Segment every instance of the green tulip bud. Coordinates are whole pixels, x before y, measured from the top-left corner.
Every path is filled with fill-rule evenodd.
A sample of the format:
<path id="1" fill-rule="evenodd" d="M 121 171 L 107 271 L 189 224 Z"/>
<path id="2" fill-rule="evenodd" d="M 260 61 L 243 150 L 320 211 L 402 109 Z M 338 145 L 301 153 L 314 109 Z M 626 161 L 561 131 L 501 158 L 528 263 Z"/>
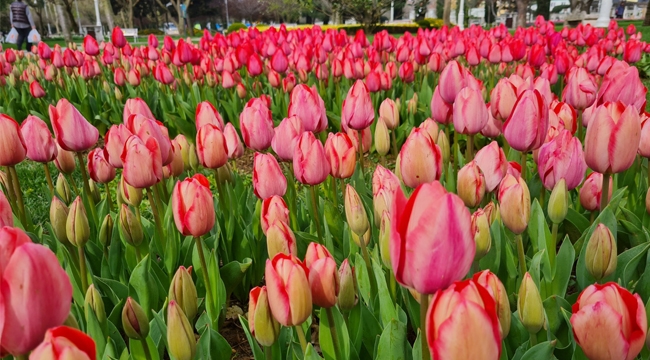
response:
<path id="1" fill-rule="evenodd" d="M 354 276 L 354 268 L 350 266 L 347 258 L 341 264 L 339 268 L 339 279 L 340 277 L 338 302 L 339 308 L 343 311 L 348 311 L 354 308 L 357 303 L 357 296 Z"/>
<path id="2" fill-rule="evenodd" d="M 189 321 L 192 323 L 198 311 L 197 292 L 196 288 L 191 276 L 192 267 L 186 269 L 184 266 L 180 266 L 173 278 L 169 290 L 168 297 L 170 301 L 176 301 L 186 315 Z"/>
<path id="3" fill-rule="evenodd" d="M 196 172 L 199 168 L 199 162 L 198 157 L 196 152 L 196 148 L 194 144 L 190 144 L 188 150 L 189 163 L 191 168 Z"/>
<path id="4" fill-rule="evenodd" d="M 375 149 L 379 155 L 384 156 L 390 151 L 390 137 L 387 125 L 382 117 L 379 118 L 376 124 L 374 136 L 375 144 Z"/>
<path id="5" fill-rule="evenodd" d="M 168 350 L 171 356 L 178 360 L 193 360 L 196 352 L 196 342 L 194 333 L 190 324 L 182 309 L 176 302 L 177 301 L 169 301 L 167 317 L 167 334 Z"/>
<path id="6" fill-rule="evenodd" d="M 437 138 L 436 143 L 439 147 L 440 148 L 443 160 L 443 164 L 447 164 L 449 162 L 450 154 L 450 143 L 448 138 L 443 130 L 440 130 Z"/>
<path id="7" fill-rule="evenodd" d="M 132 298 L 128 297 L 125 305 L 122 311 L 122 325 L 125 333 L 130 339 L 139 340 L 145 340 L 149 333 L 149 322 L 145 312 L 139 304 Z M 168 326 L 170 325 L 168 321 Z"/>
<path id="8" fill-rule="evenodd" d="M 548 215 L 550 219 L 554 224 L 558 224 L 562 222 L 565 218 L 567 214 L 569 205 L 569 200 L 568 191 L 565 180 L 562 178 L 554 187 L 550 196 L 548 204 Z"/>
<path id="9" fill-rule="evenodd" d="M 484 257 L 489 251 L 491 247 L 491 242 L 490 225 L 488 216 L 483 209 L 479 209 L 471 215 L 471 229 L 476 244 L 475 261 L 477 261 Z"/>
<path id="10" fill-rule="evenodd" d="M 121 101 L 123 97 L 121 90 L 117 87 L 115 87 L 114 92 L 115 98 L 119 101 Z"/>
<path id="11" fill-rule="evenodd" d="M 545 321 L 543 304 L 537 287 L 528 271 L 524 276 L 520 287 L 518 296 L 517 307 L 519 318 L 523 326 L 532 334 L 536 334 L 543 326 Z"/>
<path id="12" fill-rule="evenodd" d="M 135 207 L 139 206 L 143 198 L 143 194 L 142 189 L 134 188 L 124 181 L 124 177 L 122 177 L 120 181 L 120 191 L 121 199 L 128 204 Z"/>
<path id="13" fill-rule="evenodd" d="M 69 213 L 69 209 L 58 197 L 54 196 L 51 203 L 50 210 L 50 222 L 57 240 L 64 244 L 69 243 L 67 236 L 66 227 L 67 218 Z"/>
<path id="14" fill-rule="evenodd" d="M 68 182 L 62 173 L 59 173 L 56 183 L 56 195 L 58 195 L 65 204 L 69 204 L 71 200 L 72 196 L 70 186 Z"/>
<path id="15" fill-rule="evenodd" d="M 102 326 L 106 326 L 107 319 L 103 301 L 101 296 L 98 290 L 94 286 L 94 284 L 91 284 L 88 289 L 85 295 L 84 309 L 86 318 L 88 318 L 91 311 L 94 313 L 97 319 Z"/>
<path id="16" fill-rule="evenodd" d="M 608 227 L 601 223 L 596 228 L 588 241 L 585 256 L 585 264 L 589 273 L 598 281 L 610 275 L 616 270 L 617 262 L 617 246 L 616 241 L 612 233 Z"/>
<path id="17" fill-rule="evenodd" d="M 390 232 L 391 230 L 390 215 L 387 211 L 383 211 L 381 218 L 379 238 L 380 253 L 382 261 L 387 268 L 391 269 L 392 267 L 390 255 Z"/>
<path id="18" fill-rule="evenodd" d="M 108 81 L 103 81 L 102 86 L 105 93 L 110 93 L 110 91 L 111 89 L 109 84 Z"/>
<path id="19" fill-rule="evenodd" d="M 64 326 L 70 327 L 76 329 L 80 330 L 80 327 L 76 319 L 72 313 L 70 313 L 63 323 Z"/>
<path id="20" fill-rule="evenodd" d="M 122 237 L 124 241 L 133 246 L 137 247 L 141 245 L 144 239 L 144 234 L 142 226 L 140 219 L 126 204 L 122 204 L 119 215 L 119 230 Z"/>
<path id="21" fill-rule="evenodd" d="M 112 237 L 114 223 L 112 218 L 110 214 L 107 214 L 104 219 L 101 225 L 99 233 L 99 241 L 103 247 L 107 247 L 110 244 Z"/>
<path id="22" fill-rule="evenodd" d="M 356 234 L 355 232 L 351 232 L 351 236 L 353 241 L 356 245 L 360 247 L 361 245 L 361 237 Z M 365 244 L 365 245 L 369 245 L 371 232 L 369 228 L 364 235 L 362 237 Z"/>
<path id="23" fill-rule="evenodd" d="M 347 221 L 352 231 L 360 236 L 365 234 L 369 229 L 369 223 L 365 208 L 355 188 L 348 184 L 345 191 L 345 212 Z"/>
<path id="24" fill-rule="evenodd" d="M 77 197 L 72 204 L 66 220 L 66 235 L 70 243 L 77 247 L 84 247 L 90 236 L 90 229 L 86 212 L 83 202 L 80 196 Z"/>
<path id="25" fill-rule="evenodd" d="M 228 163 L 225 164 L 225 165 L 218 168 L 216 172 L 216 180 L 220 182 L 222 184 L 229 183 L 233 183 L 232 172 L 232 171 Z"/>
<path id="26" fill-rule="evenodd" d="M 273 318 L 268 300 L 268 296 L 266 286 L 261 287 L 256 287 L 251 290 L 249 296 L 249 303 L 248 316 L 249 326 L 253 335 L 260 344 L 264 346 L 272 346 L 278 338 L 280 330 L 280 324 Z"/>
<path id="27" fill-rule="evenodd" d="M 92 179 L 88 179 L 89 184 L 90 194 L 92 197 L 95 203 L 98 203 L 100 200 L 101 202 L 101 194 L 98 187 Z"/>

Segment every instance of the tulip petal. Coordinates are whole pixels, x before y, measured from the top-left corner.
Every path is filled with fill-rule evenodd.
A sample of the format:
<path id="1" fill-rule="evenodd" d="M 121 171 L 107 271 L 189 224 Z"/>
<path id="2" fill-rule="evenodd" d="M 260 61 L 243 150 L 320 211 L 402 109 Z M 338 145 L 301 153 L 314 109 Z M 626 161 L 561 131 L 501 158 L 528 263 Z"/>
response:
<path id="1" fill-rule="evenodd" d="M 571 322 L 576 340 L 583 350 L 586 356 L 592 359 L 627 359 L 628 353 L 630 349 L 630 345 L 625 338 L 621 330 L 622 324 L 621 315 L 616 312 L 612 307 L 603 301 L 601 301 L 589 306 L 583 307 L 579 312 L 572 315 Z"/>

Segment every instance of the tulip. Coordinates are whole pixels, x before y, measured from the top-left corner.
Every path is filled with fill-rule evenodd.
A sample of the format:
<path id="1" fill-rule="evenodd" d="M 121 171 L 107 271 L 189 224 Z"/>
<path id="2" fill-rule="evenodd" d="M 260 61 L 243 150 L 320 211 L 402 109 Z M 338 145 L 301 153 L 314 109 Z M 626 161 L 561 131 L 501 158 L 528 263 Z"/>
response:
<path id="1" fill-rule="evenodd" d="M 473 274 L 473 280 L 484 287 L 492 296 L 496 304 L 496 310 L 499 321 L 501 332 L 501 338 L 505 339 L 509 333 L 511 321 L 511 317 L 510 304 L 508 299 L 508 295 L 504 286 L 497 276 L 488 270 Z"/>
<path id="2" fill-rule="evenodd" d="M 438 291 L 434 296 L 426 315 L 426 338 L 429 349 L 434 359 L 499 359 L 501 351 L 501 333 L 495 300 L 488 290 L 476 281 L 471 279 L 455 283 L 445 290 Z"/>
<path id="3" fill-rule="evenodd" d="M 311 291 L 311 297 L 314 304 L 323 308 L 330 308 L 336 305 L 339 291 L 340 282 L 335 260 L 330 255 L 318 259 L 309 265 L 309 284 Z"/>
<path id="4" fill-rule="evenodd" d="M 434 143 L 437 143 L 438 135 L 440 130 L 438 124 L 430 118 L 427 118 L 421 123 L 419 127 L 427 131 L 427 132 Z"/>
<path id="5" fill-rule="evenodd" d="M 127 42 L 122 31 L 119 27 L 117 27 L 117 26 L 113 28 L 111 36 L 111 41 L 114 46 L 121 49 L 127 45 Z"/>
<path id="6" fill-rule="evenodd" d="M 19 124 L 12 118 L 4 114 L 0 114 L 0 166 L 14 166 L 24 160 L 28 151 Z"/>
<path id="7" fill-rule="evenodd" d="M 198 132 L 204 125 L 209 124 L 216 126 L 219 130 L 224 131 L 224 122 L 221 116 L 215 107 L 211 103 L 207 101 L 203 101 L 197 105 L 195 118 L 196 122 L 196 128 Z"/>
<path id="8" fill-rule="evenodd" d="M 384 121 L 387 127 L 392 130 L 396 129 L 399 125 L 399 109 L 395 102 L 391 98 L 386 98 L 381 104 L 379 110 L 379 115 Z"/>
<path id="9" fill-rule="evenodd" d="M 549 218 L 553 224 L 559 224 L 565 219 L 568 212 L 569 202 L 569 198 L 568 191 L 565 180 L 561 179 L 556 185 L 553 190 L 549 199 L 548 206 L 548 212 Z"/>
<path id="10" fill-rule="evenodd" d="M 68 181 L 64 177 L 63 173 L 59 173 L 59 175 L 57 179 L 55 190 L 55 194 L 63 200 L 66 204 L 70 203 L 72 195 Z"/>
<path id="11" fill-rule="evenodd" d="M 103 301 L 99 292 L 92 283 L 88 289 L 85 295 L 84 301 L 84 305 L 85 315 L 88 319 L 91 314 L 96 317 L 96 318 L 102 326 L 106 326 L 106 314 Z"/>
<path id="12" fill-rule="evenodd" d="M 413 82 L 415 78 L 414 73 L 414 69 L 413 65 L 410 61 L 406 61 L 401 64 L 398 71 L 398 74 L 400 78 L 405 83 L 411 83 Z"/>
<path id="13" fill-rule="evenodd" d="M 99 46 L 96 39 L 89 35 L 84 36 L 83 44 L 84 50 L 87 55 L 91 56 L 95 56 L 99 54 Z"/>
<path id="14" fill-rule="evenodd" d="M 57 155 L 57 148 L 56 143 L 53 138 L 46 123 L 38 117 L 31 115 L 29 115 L 23 122 L 20 128 L 21 134 L 24 140 L 24 144 L 26 148 L 26 157 L 34 162 L 47 163 L 54 160 Z"/>
<path id="15" fill-rule="evenodd" d="M 140 85 L 141 80 L 141 76 L 139 71 L 135 69 L 131 69 L 128 73 L 127 75 L 127 79 L 130 85 L 135 87 L 136 86 Z"/>
<path id="16" fill-rule="evenodd" d="M 126 142 L 121 156 L 121 160 L 123 164 L 123 177 L 126 183 L 136 188 L 141 189 L 151 187 L 160 181 L 163 177 L 162 170 L 162 159 L 160 153 L 160 148 L 157 141 L 152 136 L 145 144 L 137 135 L 132 135 Z"/>
<path id="17" fill-rule="evenodd" d="M 131 98 L 126 101 L 123 113 L 123 122 L 126 124 L 131 116 L 131 115 L 135 114 L 139 114 L 148 119 L 155 119 L 155 118 L 150 109 L 144 100 L 140 98 Z"/>
<path id="18" fill-rule="evenodd" d="M 399 283 L 414 289 L 422 294 L 431 294 L 450 285 L 464 277 L 470 269 L 475 253 L 475 243 L 470 230 L 470 214 L 460 198 L 456 194 L 447 193 L 439 182 L 421 184 L 407 200 L 400 188 L 397 192 L 391 213 L 390 255 L 394 274 Z M 416 249 L 431 249 L 431 251 L 423 252 Z M 436 273 L 435 278 L 428 275 Z"/>
<path id="19" fill-rule="evenodd" d="M 1 291 L 4 305 L 2 311 L 4 318 L 4 331 L 0 331 L 0 342 L 5 353 L 9 353 L 15 356 L 26 354 L 37 346 L 43 339 L 47 329 L 63 324 L 70 311 L 72 296 L 72 287 L 67 274 L 61 267 L 54 253 L 49 249 L 41 245 L 32 243 L 30 239 L 22 230 L 3 226 L 0 230 L 0 246 L 4 249 L 3 258 L 0 268 L 3 286 Z"/>
<path id="20" fill-rule="evenodd" d="M 309 270 L 300 260 L 291 255 L 277 254 L 272 260 L 267 258 L 265 272 L 269 303 L 273 316 L 281 325 L 288 326 L 293 326 L 302 324 L 310 315 L 312 310 L 312 298 L 308 279 L 309 275 Z"/>
<path id="21" fill-rule="evenodd" d="M 563 101 L 567 103 L 577 110 L 582 111 L 593 104 L 596 98 L 598 87 L 592 75 L 585 68 L 575 67 L 570 69 L 566 77 L 566 85 L 563 91 L 562 96 Z"/>
<path id="22" fill-rule="evenodd" d="M 38 81 L 32 81 L 29 87 L 31 96 L 38 99 L 43 97 L 46 95 L 45 91 L 42 87 Z"/>
<path id="23" fill-rule="evenodd" d="M 501 149 L 496 141 L 492 141 L 491 143 L 477 152 L 474 160 L 478 166 L 485 179 L 485 186 L 487 191 L 491 192 L 495 190 L 507 172 L 508 164 L 504 151 Z"/>
<path id="24" fill-rule="evenodd" d="M 249 327 L 251 333 L 262 346 L 272 346 L 279 336 L 280 328 L 279 323 L 273 318 L 269 304 L 269 298 L 266 286 L 252 288 L 249 295 L 248 319 Z"/>
<path id="25" fill-rule="evenodd" d="M 372 140 L 372 135 L 370 127 L 369 127 L 361 131 L 361 138 L 362 150 L 364 154 L 370 151 Z M 359 152 L 359 131 L 349 128 L 346 133 L 352 142 L 356 151 Z"/>
<path id="26" fill-rule="evenodd" d="M 267 250 L 269 258 L 272 258 L 279 253 L 296 256 L 297 254 L 296 240 L 293 232 L 284 221 L 274 221 L 269 227 L 266 232 L 267 240 Z"/>
<path id="27" fill-rule="evenodd" d="M 348 184 L 345 191 L 345 211 L 348 224 L 353 232 L 360 236 L 361 236 L 367 232 L 369 228 L 369 224 L 365 208 L 358 194 L 354 188 Z"/>
<path id="28" fill-rule="evenodd" d="M 295 147 L 299 137 L 305 130 L 302 122 L 300 118 L 296 116 L 291 116 L 282 120 L 280 124 L 274 129 L 274 136 L 271 143 L 271 147 L 281 160 L 286 161 L 291 161 L 293 158 Z"/>
<path id="29" fill-rule="evenodd" d="M 7 198 L 4 193 L 0 189 L 0 228 L 7 226 L 9 227 L 13 227 L 13 215 L 11 207 L 9 202 Z M 57 197 L 52 197 L 55 198 Z"/>
<path id="30" fill-rule="evenodd" d="M 69 211 L 66 222 L 66 233 L 68 241 L 76 247 L 83 248 L 90 236 L 90 229 L 84 205 L 80 196 L 78 196 L 72 204 Z"/>
<path id="31" fill-rule="evenodd" d="M 197 174 L 192 177 L 178 182 L 175 186 L 172 195 L 172 207 L 174 219 L 177 229 L 185 236 L 190 236 L 199 237 L 208 233 L 213 228 L 215 221 L 215 214 L 213 206 L 213 199 L 210 190 L 209 181 L 202 174 Z"/>
<path id="32" fill-rule="evenodd" d="M 627 106 L 633 105 L 639 112 L 645 108 L 647 90 L 641 82 L 637 67 L 628 65 L 625 61 L 616 61 L 610 68 L 605 75 L 599 89 L 595 105 L 601 105 L 607 102 L 621 102 Z"/>
<path id="33" fill-rule="evenodd" d="M 106 133 L 105 138 L 104 150 L 106 153 L 105 157 L 112 166 L 116 168 L 122 168 L 123 164 L 121 159 L 121 155 L 124 149 L 124 145 L 129 137 L 134 134 L 124 124 L 112 125 Z"/>
<path id="34" fill-rule="evenodd" d="M 137 248 L 142 244 L 144 237 L 144 233 L 141 221 L 126 204 L 122 204 L 119 214 L 119 228 L 122 239 L 128 244 Z"/>
<path id="35" fill-rule="evenodd" d="M 348 92 L 346 98 L 343 102 L 341 114 L 341 121 L 343 129 L 351 128 L 355 130 L 363 130 L 370 126 L 374 119 L 374 110 L 370 96 L 366 85 L 361 80 L 357 80 Z"/>
<path id="36" fill-rule="evenodd" d="M 133 187 L 128 184 L 125 180 L 123 175 L 120 180 L 119 188 L 120 192 L 120 196 L 122 200 L 123 200 L 128 204 L 135 207 L 140 205 L 143 196 L 142 189 Z"/>
<path id="37" fill-rule="evenodd" d="M 100 244 L 105 248 L 111 244 L 112 234 L 114 226 L 114 222 L 109 212 L 104 218 L 100 226 L 99 234 L 98 239 Z"/>
<path id="38" fill-rule="evenodd" d="M 184 164 L 181 146 L 176 139 L 171 140 L 172 150 L 172 159 L 171 163 L 167 165 L 163 168 L 164 176 L 166 179 L 172 176 L 177 177 L 183 173 L 184 169 Z"/>
<path id="39" fill-rule="evenodd" d="M 406 186 L 415 188 L 422 184 L 431 182 L 439 179 L 442 172 L 442 155 L 439 147 L 433 141 L 426 131 L 420 128 L 415 128 L 408 137 L 400 151 L 398 159 L 400 166 L 401 177 Z"/>
<path id="40" fill-rule="evenodd" d="M 486 189 L 485 179 L 479 168 L 478 164 L 473 160 L 458 171 L 457 182 L 458 194 L 468 208 L 474 208 L 478 206 L 482 200 Z"/>
<path id="41" fill-rule="evenodd" d="M 330 165 L 330 172 L 333 177 L 343 179 L 351 177 L 354 172 L 356 164 L 356 153 L 354 144 L 351 138 L 345 133 L 329 133 L 324 149 L 327 158 Z"/>
<path id="42" fill-rule="evenodd" d="M 471 215 L 471 231 L 474 235 L 474 239 L 476 243 L 476 248 L 475 261 L 477 261 L 484 257 L 489 251 L 491 247 L 490 222 L 486 213 L 481 209 L 479 209 Z"/>
<path id="43" fill-rule="evenodd" d="M 558 135 L 548 142 L 542 145 L 537 156 L 538 172 L 541 178 L 543 186 L 547 189 L 551 191 L 561 179 L 565 179 L 568 190 L 574 189 L 582 182 L 587 166 L 582 149 L 582 145 L 579 139 L 572 136 L 569 131 L 563 129 Z"/>
<path id="44" fill-rule="evenodd" d="M 588 241 L 585 254 L 585 265 L 587 270 L 596 281 L 600 281 L 612 274 L 616 270 L 617 260 L 617 244 L 613 234 L 607 226 L 601 223 L 597 225 Z"/>
<path id="45" fill-rule="evenodd" d="M 104 150 L 99 148 L 94 148 L 88 155 L 88 164 L 89 174 L 91 178 L 94 182 L 104 184 L 108 183 L 114 179 L 116 175 L 115 168 L 108 162 L 106 158 L 106 154 Z"/>
<path id="46" fill-rule="evenodd" d="M 440 97 L 448 104 L 453 104 L 458 94 L 465 85 L 466 70 L 456 60 L 452 60 L 445 66 L 440 75 L 439 81 Z"/>
<path id="47" fill-rule="evenodd" d="M 67 326 L 59 326 L 46 330 L 43 341 L 30 353 L 29 360 L 40 360 L 44 359 L 61 360 L 69 359 L 84 360 L 91 360 L 96 359 L 96 350 L 95 343 L 92 338 L 81 331 Z"/>
<path id="48" fill-rule="evenodd" d="M 508 119 L 511 112 L 517 99 L 517 90 L 513 84 L 506 78 L 501 78 L 493 89 L 490 95 L 490 110 L 494 118 L 500 121 L 504 121 Z"/>
<path id="49" fill-rule="evenodd" d="M 603 174 L 609 174 L 622 172 L 628 169 L 633 163 L 639 146 L 641 135 L 641 126 L 638 111 L 634 106 L 625 106 L 621 101 L 613 103 L 606 103 L 596 108 L 590 119 L 585 138 L 585 162 L 593 170 Z"/>
<path id="50" fill-rule="evenodd" d="M 288 109 L 288 117 L 297 116 L 301 121 L 303 125 L 304 131 L 320 132 L 326 129 L 328 124 L 324 102 L 320 96 L 315 86 L 309 87 L 303 83 L 295 87 L 291 93 L 290 101 Z"/>
<path id="51" fill-rule="evenodd" d="M 383 157 L 390 151 L 390 139 L 388 129 L 383 118 L 381 116 L 376 124 L 374 136 L 375 138 L 375 147 L 378 154 Z"/>
<path id="52" fill-rule="evenodd" d="M 529 190 L 524 179 L 508 174 L 503 179 L 499 187 L 499 194 L 498 198 L 501 206 L 500 211 L 505 226 L 516 234 L 521 234 L 527 227 L 530 216 L 530 208 L 531 206 Z"/>
<path id="53" fill-rule="evenodd" d="M 253 174 L 253 187 L 255 195 L 261 200 L 264 200 L 274 195 L 281 196 L 285 194 L 287 186 L 287 181 L 277 161 L 273 155 L 269 154 L 255 153 L 254 157 Z"/>
<path id="54" fill-rule="evenodd" d="M 182 309 L 177 302 L 172 300 L 169 303 L 167 311 L 167 339 L 169 354 L 174 358 L 180 360 L 193 360 L 196 352 L 196 342 L 194 333 L 191 325 Z"/>
<path id="55" fill-rule="evenodd" d="M 185 268 L 184 266 L 180 266 L 173 277 L 169 290 L 168 299 L 171 301 L 175 301 L 177 304 L 183 311 L 189 321 L 192 322 L 197 314 L 198 310 L 197 297 L 197 290 L 191 276 L 191 272 L 192 268 Z"/>
<path id="56" fill-rule="evenodd" d="M 330 165 L 328 158 L 321 142 L 317 140 L 312 132 L 304 132 L 299 138 L 296 144 L 293 161 L 294 174 L 297 180 L 304 184 L 311 185 L 316 185 L 322 183 L 327 177 L 330 172 Z"/>
<path id="57" fill-rule="evenodd" d="M 374 171 L 372 180 L 375 223 L 380 223 L 382 215 L 384 211 L 391 212 L 395 196 L 395 192 L 401 187 L 399 180 L 396 175 L 389 170 L 380 165 L 378 165 Z"/>
<path id="58" fill-rule="evenodd" d="M 430 105 L 431 109 L 431 115 L 433 120 L 441 124 L 450 124 L 453 120 L 453 104 L 450 104 L 444 101 L 440 95 L 440 86 L 436 86 Z"/>
<path id="59" fill-rule="evenodd" d="M 646 339 L 647 327 L 646 310 L 639 294 L 632 294 L 627 290 L 615 283 L 611 282 L 603 285 L 595 284 L 588 287 L 581 293 L 572 308 L 573 313 L 570 320 L 573 330 L 574 338 L 585 354 L 588 359 L 622 359 L 631 360 L 636 358 L 643 348 Z"/>
<path id="60" fill-rule="evenodd" d="M 150 138 L 155 139 L 159 148 L 162 164 L 164 166 L 172 162 L 172 155 L 171 142 L 168 135 L 168 130 L 161 123 L 138 114 L 134 114 L 128 119 L 127 126 L 133 134 L 138 136 L 142 142 L 146 144 Z"/>
<path id="61" fill-rule="evenodd" d="M 146 339 L 149 333 L 149 322 L 146 313 L 138 303 L 132 298 L 128 297 L 124 306 L 121 314 L 122 326 L 127 337 L 131 339 L 138 340 Z"/>
<path id="62" fill-rule="evenodd" d="M 236 130 L 231 123 L 226 124 L 223 132 L 225 139 L 226 143 L 226 147 L 228 151 L 228 159 L 235 159 L 240 157 L 243 155 L 244 151 L 243 145 Z"/>
<path id="63" fill-rule="evenodd" d="M 77 109 L 66 99 L 63 98 L 58 101 L 56 107 L 50 105 L 49 110 L 50 121 L 52 125 L 57 142 L 64 150 L 76 152 L 80 152 L 88 150 L 96 144 L 99 137 L 99 133 L 97 129 L 85 119 Z"/>
<path id="64" fill-rule="evenodd" d="M 243 139 L 246 146 L 258 151 L 264 151 L 270 146 L 274 133 L 272 116 L 269 108 L 261 98 L 252 98 L 245 106 L 240 116 L 240 127 Z"/>
<path id="65" fill-rule="evenodd" d="M 537 149 L 543 144 L 548 130 L 548 106 L 538 90 L 525 90 L 518 98 L 510 115 L 503 126 L 503 133 L 510 146 L 516 150 L 525 152 Z"/>
<path id="66" fill-rule="evenodd" d="M 523 277 L 518 294 L 517 307 L 518 315 L 522 325 L 532 334 L 536 334 L 541 329 L 545 322 L 545 317 L 543 304 L 537 287 L 530 274 L 531 273 L 526 272 Z"/>
<path id="67" fill-rule="evenodd" d="M 198 158 L 201 165 L 206 168 L 213 169 L 217 169 L 225 165 L 228 160 L 228 149 L 226 144 L 226 140 L 222 132 L 217 125 L 207 124 L 200 128 L 197 134 L 196 145 Z"/>
<path id="68" fill-rule="evenodd" d="M 579 193 L 581 205 L 587 210 L 592 211 L 601 209 L 601 199 L 603 183 L 603 174 L 597 173 L 594 172 L 588 175 Z M 608 197 L 611 197 L 612 191 L 612 182 L 608 181 L 609 190 Z"/>
<path id="69" fill-rule="evenodd" d="M 268 235 L 268 229 L 276 222 L 280 222 L 289 223 L 289 211 L 286 204 L 283 199 L 279 196 L 273 196 L 262 201 L 261 217 L 260 221 L 264 235 Z"/>
<path id="70" fill-rule="evenodd" d="M 453 107 L 453 120 L 455 131 L 462 134 L 473 135 L 478 134 L 487 123 L 489 117 L 487 109 L 480 91 L 465 86 L 457 95 Z"/>

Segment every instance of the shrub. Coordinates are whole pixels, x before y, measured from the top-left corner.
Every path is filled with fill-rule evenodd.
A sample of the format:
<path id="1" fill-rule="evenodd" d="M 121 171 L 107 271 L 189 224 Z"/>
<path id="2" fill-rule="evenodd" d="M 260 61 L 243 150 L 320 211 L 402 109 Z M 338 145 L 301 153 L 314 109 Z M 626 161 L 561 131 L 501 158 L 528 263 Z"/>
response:
<path id="1" fill-rule="evenodd" d="M 230 34 L 229 33 L 235 32 L 242 29 L 247 29 L 247 26 L 241 23 L 232 23 L 228 28 L 226 32 L 226 33 Z"/>
<path id="2" fill-rule="evenodd" d="M 442 19 L 426 18 L 425 19 L 419 20 L 415 20 L 414 22 L 421 28 L 429 29 L 434 28 L 438 29 L 442 27 L 444 23 Z"/>
<path id="3" fill-rule="evenodd" d="M 139 35 L 148 35 L 152 34 L 157 35 L 164 35 L 164 32 L 158 29 L 152 28 L 154 29 L 147 29 L 139 30 Z"/>

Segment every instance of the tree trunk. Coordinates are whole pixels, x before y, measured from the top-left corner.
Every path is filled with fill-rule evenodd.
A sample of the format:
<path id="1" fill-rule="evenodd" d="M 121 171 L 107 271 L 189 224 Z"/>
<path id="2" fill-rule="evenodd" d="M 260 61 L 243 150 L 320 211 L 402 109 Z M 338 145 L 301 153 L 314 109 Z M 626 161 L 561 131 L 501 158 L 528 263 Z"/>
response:
<path id="1" fill-rule="evenodd" d="M 444 24 L 445 25 L 449 26 L 450 24 L 451 4 L 451 0 L 444 0 L 443 18 Z"/>
<path id="2" fill-rule="evenodd" d="M 544 17 L 544 19 L 549 20 L 550 18 L 550 0 L 538 0 L 537 2 L 537 6 L 536 15 L 540 15 Z"/>
<path id="3" fill-rule="evenodd" d="M 516 0 L 517 8 L 517 22 L 516 26 L 526 27 L 526 22 L 528 6 L 528 0 Z"/>
<path id="4" fill-rule="evenodd" d="M 57 8 L 58 7 L 54 4 L 51 5 L 49 11 L 50 17 L 50 21 L 54 22 L 56 33 L 56 34 L 60 35 L 62 30 L 61 29 L 59 23 Z M 47 4 L 46 2 L 46 6 L 50 6 Z"/>
<path id="5" fill-rule="evenodd" d="M 646 11 L 645 17 L 643 22 L 643 26 L 647 26 L 650 25 L 650 5 Z"/>
<path id="6" fill-rule="evenodd" d="M 73 13 L 72 4 L 72 2 L 67 0 L 63 0 L 62 3 L 65 9 L 68 19 L 70 23 L 70 28 L 74 28 L 74 27 L 77 23 Z"/>
<path id="7" fill-rule="evenodd" d="M 65 41 L 67 42 L 71 42 L 72 40 L 71 34 L 68 26 L 66 22 L 66 18 L 64 14 L 63 6 L 59 3 L 58 2 L 55 6 L 57 15 L 58 22 L 60 25 L 61 30 L 64 36 Z"/>
<path id="8" fill-rule="evenodd" d="M 102 2 L 102 6 L 103 6 L 106 19 L 109 29 L 113 29 L 115 25 L 114 22 L 113 18 L 114 16 L 112 8 L 109 0 L 101 0 Z"/>
<path id="9" fill-rule="evenodd" d="M 127 18 L 129 28 L 133 28 L 133 9 L 134 5 L 133 0 L 129 0 L 128 2 L 127 9 L 127 14 L 128 20 Z"/>

